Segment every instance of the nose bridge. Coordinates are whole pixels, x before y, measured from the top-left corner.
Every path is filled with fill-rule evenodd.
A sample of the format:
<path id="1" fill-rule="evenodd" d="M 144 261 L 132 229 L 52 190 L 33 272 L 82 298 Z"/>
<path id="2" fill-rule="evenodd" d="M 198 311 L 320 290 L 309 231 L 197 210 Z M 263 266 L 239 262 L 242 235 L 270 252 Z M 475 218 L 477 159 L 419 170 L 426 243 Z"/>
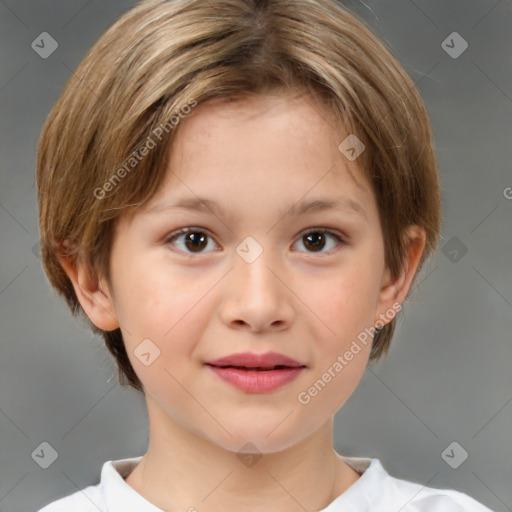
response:
<path id="1" fill-rule="evenodd" d="M 231 325 L 245 324 L 256 330 L 260 330 L 271 326 L 282 326 L 289 323 L 293 316 L 293 309 L 287 289 L 276 275 L 282 273 L 278 260 L 272 252 L 264 247 L 252 237 L 248 237 L 236 247 L 236 252 L 233 256 L 233 267 L 231 271 L 222 309 L 224 321 Z"/>
<path id="2" fill-rule="evenodd" d="M 267 247 L 264 248 L 254 237 L 250 236 L 244 239 L 236 248 L 236 257 L 234 260 L 234 272 L 236 275 L 237 284 L 242 287 L 244 292 L 248 292 L 248 295 L 267 295 L 267 301 L 279 294 L 279 283 L 274 274 L 270 269 L 279 266 L 276 261 L 275 255 L 272 254 L 272 250 Z"/>

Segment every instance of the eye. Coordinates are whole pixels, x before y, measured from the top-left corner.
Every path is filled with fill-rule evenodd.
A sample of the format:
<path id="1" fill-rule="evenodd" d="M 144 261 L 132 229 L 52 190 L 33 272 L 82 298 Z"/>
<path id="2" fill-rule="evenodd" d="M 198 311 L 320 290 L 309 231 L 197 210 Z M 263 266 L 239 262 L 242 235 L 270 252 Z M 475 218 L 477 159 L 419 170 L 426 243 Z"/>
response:
<path id="1" fill-rule="evenodd" d="M 182 251 L 189 254 L 192 253 L 210 252 L 203 250 L 209 247 L 218 247 L 210 236 L 203 230 L 196 228 L 184 228 L 173 233 L 167 238 L 166 243 L 170 243 Z"/>
<path id="2" fill-rule="evenodd" d="M 209 252 L 219 248 L 208 233 L 199 228 L 191 227 L 193 228 L 183 228 L 173 233 L 166 239 L 165 244 L 171 244 L 181 251 L 189 254 Z M 339 245 L 345 243 L 344 239 L 336 233 L 327 229 L 320 228 L 316 228 L 310 230 L 302 235 L 301 237 L 294 245 L 302 244 L 308 253 L 324 253 L 329 251 Z"/>
<path id="3" fill-rule="evenodd" d="M 327 252 L 338 245 L 345 243 L 344 239 L 341 236 L 334 232 L 326 229 L 315 228 L 303 234 L 299 240 L 294 245 L 301 244 L 306 248 L 307 252 L 323 252 L 323 253 Z M 325 247 L 328 249 L 324 251 Z"/>

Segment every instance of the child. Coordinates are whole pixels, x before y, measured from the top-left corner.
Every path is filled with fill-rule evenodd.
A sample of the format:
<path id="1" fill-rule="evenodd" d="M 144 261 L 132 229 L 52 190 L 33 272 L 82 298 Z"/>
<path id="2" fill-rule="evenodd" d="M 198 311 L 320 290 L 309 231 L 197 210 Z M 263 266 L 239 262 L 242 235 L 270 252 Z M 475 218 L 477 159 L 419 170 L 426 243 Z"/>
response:
<path id="1" fill-rule="evenodd" d="M 64 296 L 74 314 L 83 311 L 116 360 L 120 382 L 145 393 L 151 437 L 145 456 L 105 462 L 99 483 L 48 505 L 42 511 L 266 511 L 489 511 L 468 496 L 455 491 L 429 488 L 390 476 L 377 459 L 341 456 L 332 449 L 333 417 L 356 387 L 366 367 L 387 352 L 398 314 L 420 268 L 436 247 L 440 226 L 439 180 L 429 120 L 416 88 L 399 63 L 366 25 L 333 0 L 145 0 L 116 22 L 86 56 L 49 116 L 40 140 L 37 179 L 43 263 L 52 285 Z"/>

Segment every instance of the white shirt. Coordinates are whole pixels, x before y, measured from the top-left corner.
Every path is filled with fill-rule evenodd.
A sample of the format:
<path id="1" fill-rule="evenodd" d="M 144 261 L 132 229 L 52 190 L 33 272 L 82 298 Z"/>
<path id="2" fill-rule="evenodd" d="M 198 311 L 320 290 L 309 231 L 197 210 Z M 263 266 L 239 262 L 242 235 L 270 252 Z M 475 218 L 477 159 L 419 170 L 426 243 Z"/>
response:
<path id="1" fill-rule="evenodd" d="M 390 476 L 383 467 L 378 459 L 346 457 L 342 459 L 362 476 L 344 492 L 320 512 L 493 512 L 466 494 L 457 491 L 431 488 Z M 125 482 L 124 478 L 131 472 L 143 456 L 105 462 L 102 469 L 100 482 L 51 503 L 37 512 L 164 512 L 144 498 Z"/>

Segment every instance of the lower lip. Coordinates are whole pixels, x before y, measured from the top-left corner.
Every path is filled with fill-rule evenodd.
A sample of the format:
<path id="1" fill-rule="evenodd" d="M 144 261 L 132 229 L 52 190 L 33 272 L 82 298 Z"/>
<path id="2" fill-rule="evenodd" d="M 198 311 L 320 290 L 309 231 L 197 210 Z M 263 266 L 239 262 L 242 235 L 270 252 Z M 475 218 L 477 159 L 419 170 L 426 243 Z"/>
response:
<path id="1" fill-rule="evenodd" d="M 275 370 L 244 370 L 233 368 L 224 368 L 208 365 L 210 369 L 228 383 L 241 390 L 252 393 L 260 393 L 271 392 L 290 382 L 296 378 L 304 367 L 290 368 Z"/>

